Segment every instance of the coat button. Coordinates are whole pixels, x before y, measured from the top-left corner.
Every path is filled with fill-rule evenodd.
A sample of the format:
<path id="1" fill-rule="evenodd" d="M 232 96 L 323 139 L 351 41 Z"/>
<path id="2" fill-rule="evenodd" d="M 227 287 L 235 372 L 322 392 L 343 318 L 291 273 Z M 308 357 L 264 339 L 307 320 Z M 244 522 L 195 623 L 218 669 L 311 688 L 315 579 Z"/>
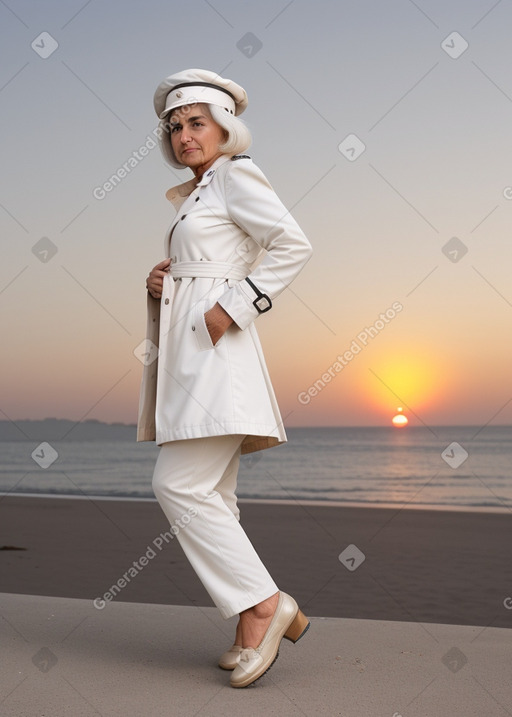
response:
<path id="1" fill-rule="evenodd" d="M 181 220 L 184 220 L 187 215 L 185 213 L 183 216 L 182 214 Z"/>
<path id="2" fill-rule="evenodd" d="M 196 197 L 195 202 L 199 201 L 200 197 Z"/>
<path id="3" fill-rule="evenodd" d="M 195 326 L 192 326 L 192 331 L 195 331 Z"/>
<path id="4" fill-rule="evenodd" d="M 166 298 L 164 303 L 167 305 L 169 304 L 169 298 Z"/>

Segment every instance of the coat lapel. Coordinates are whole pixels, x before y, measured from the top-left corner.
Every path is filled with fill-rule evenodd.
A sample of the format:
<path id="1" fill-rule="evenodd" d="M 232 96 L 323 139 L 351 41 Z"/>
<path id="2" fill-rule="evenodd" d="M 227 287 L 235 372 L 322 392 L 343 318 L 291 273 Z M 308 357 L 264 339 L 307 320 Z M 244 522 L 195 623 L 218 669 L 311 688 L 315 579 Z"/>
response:
<path id="1" fill-rule="evenodd" d="M 178 213 L 183 204 L 196 188 L 199 189 L 208 185 L 212 180 L 216 172 L 217 168 L 230 159 L 230 155 L 221 155 L 205 173 L 199 181 L 195 176 L 188 181 L 170 188 L 166 193 L 166 197 L 173 205 Z M 166 257 L 170 256 L 170 245 L 172 234 L 180 218 L 174 220 L 174 222 L 166 234 L 164 242 L 164 249 Z"/>

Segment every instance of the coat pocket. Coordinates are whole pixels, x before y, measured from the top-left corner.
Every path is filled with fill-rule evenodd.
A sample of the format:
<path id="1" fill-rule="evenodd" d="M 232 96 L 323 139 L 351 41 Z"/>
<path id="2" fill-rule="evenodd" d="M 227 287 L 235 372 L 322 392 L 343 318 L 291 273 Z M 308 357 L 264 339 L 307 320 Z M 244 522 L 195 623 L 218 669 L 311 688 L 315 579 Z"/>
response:
<path id="1" fill-rule="evenodd" d="M 194 308 L 192 318 L 192 330 L 196 338 L 196 340 L 199 351 L 203 351 L 213 349 L 214 345 L 212 341 L 206 324 L 204 315 L 207 309 L 207 300 L 203 300 L 198 302 Z"/>

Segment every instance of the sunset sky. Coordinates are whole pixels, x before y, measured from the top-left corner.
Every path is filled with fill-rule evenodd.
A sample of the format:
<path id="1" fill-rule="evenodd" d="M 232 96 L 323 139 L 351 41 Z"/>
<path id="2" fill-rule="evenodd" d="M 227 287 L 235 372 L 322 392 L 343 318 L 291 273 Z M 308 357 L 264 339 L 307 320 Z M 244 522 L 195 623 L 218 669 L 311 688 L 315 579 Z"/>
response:
<path id="1" fill-rule="evenodd" d="M 190 67 L 209 68 L 245 86 L 250 104 L 243 116 L 254 136 L 250 154 L 312 242 L 315 254 L 298 279 L 256 323 L 286 425 L 387 425 L 400 405 L 413 425 L 512 424 L 512 238 L 512 105 L 511 50 L 512 4 L 493 0 L 333 2 L 201 0 L 179 3 L 160 0 L 132 3 L 110 0 L 35 2 L 8 0 L 0 3 L 2 143 L 0 306 L 2 325 L 0 418 L 88 418 L 129 423 L 136 421 L 141 365 L 133 352 L 145 335 L 145 276 L 163 256 L 163 236 L 175 213 L 164 195 L 168 188 L 191 177 L 189 170 L 171 170 L 153 148 L 112 192 L 97 200 L 94 194 L 147 140 L 158 122 L 151 103 L 156 86 L 169 74 Z"/>

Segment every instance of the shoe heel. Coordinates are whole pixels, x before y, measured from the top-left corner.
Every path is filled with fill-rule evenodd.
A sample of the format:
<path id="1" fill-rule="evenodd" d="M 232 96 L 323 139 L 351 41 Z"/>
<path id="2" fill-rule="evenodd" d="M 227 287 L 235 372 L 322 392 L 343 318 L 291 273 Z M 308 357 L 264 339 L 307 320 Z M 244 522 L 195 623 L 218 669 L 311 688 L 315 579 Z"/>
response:
<path id="1" fill-rule="evenodd" d="M 299 609 L 294 619 L 284 635 L 284 639 L 285 638 L 295 643 L 303 636 L 308 629 L 310 625 L 310 623 L 306 616 Z"/>

